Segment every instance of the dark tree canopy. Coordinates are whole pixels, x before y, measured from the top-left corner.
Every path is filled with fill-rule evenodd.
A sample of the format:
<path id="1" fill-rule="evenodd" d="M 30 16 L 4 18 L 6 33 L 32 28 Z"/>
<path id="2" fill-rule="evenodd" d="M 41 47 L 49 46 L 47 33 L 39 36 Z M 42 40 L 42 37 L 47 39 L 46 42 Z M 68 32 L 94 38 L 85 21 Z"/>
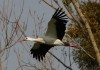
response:
<path id="1" fill-rule="evenodd" d="M 85 17 L 88 21 L 91 27 L 91 29 L 95 38 L 97 45 L 100 46 L 100 3 L 92 2 L 88 2 L 86 3 L 82 3 L 80 9 L 81 7 L 82 13 L 83 13 Z M 68 30 L 68 34 L 72 35 L 70 36 L 76 39 L 77 38 L 79 38 L 81 42 L 80 43 L 80 44 L 87 52 L 88 53 L 95 58 L 96 58 L 94 50 L 87 38 L 88 36 L 87 34 L 87 37 L 83 37 L 83 34 L 81 30 L 75 22 L 74 24 L 70 25 L 72 26 L 69 26 Z M 74 50 L 73 53 L 75 62 L 78 64 L 80 69 L 91 70 L 96 70 L 96 69 L 98 66 L 97 62 L 95 62 L 97 61 L 90 58 L 90 57 L 85 54 L 82 50 Z M 85 27 L 84 26 L 84 24 L 82 24 L 82 29 L 83 27 L 85 32 L 87 32 Z M 100 50 L 100 47 L 98 47 L 99 48 Z"/>

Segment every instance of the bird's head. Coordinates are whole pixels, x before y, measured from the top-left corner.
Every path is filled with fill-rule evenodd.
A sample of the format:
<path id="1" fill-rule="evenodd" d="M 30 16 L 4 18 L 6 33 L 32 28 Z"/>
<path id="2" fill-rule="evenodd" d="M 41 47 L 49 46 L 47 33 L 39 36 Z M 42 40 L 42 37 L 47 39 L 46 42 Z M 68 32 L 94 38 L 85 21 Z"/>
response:
<path id="1" fill-rule="evenodd" d="M 26 37 L 26 38 L 18 40 L 17 42 L 29 41 L 32 41 L 32 38 L 30 37 Z"/>

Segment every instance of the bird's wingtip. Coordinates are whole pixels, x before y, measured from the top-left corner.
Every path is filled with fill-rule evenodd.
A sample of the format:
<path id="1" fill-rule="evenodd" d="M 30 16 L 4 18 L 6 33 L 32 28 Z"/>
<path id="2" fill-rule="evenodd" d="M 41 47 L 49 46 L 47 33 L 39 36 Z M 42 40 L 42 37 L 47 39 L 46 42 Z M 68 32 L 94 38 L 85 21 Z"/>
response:
<path id="1" fill-rule="evenodd" d="M 60 8 L 56 9 L 56 11 L 53 16 L 53 18 L 55 18 L 56 19 L 64 22 L 67 23 L 68 22 L 67 18 L 68 19 L 66 16 L 65 11 L 61 10 L 64 8 Z"/>

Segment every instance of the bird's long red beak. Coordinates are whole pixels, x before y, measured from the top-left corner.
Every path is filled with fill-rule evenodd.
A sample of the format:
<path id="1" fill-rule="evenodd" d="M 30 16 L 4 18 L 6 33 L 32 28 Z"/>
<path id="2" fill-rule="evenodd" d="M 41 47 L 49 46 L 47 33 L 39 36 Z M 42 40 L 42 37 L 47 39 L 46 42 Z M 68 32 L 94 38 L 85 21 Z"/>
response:
<path id="1" fill-rule="evenodd" d="M 22 42 L 27 40 L 25 39 L 21 39 L 21 40 L 16 41 L 18 42 Z"/>

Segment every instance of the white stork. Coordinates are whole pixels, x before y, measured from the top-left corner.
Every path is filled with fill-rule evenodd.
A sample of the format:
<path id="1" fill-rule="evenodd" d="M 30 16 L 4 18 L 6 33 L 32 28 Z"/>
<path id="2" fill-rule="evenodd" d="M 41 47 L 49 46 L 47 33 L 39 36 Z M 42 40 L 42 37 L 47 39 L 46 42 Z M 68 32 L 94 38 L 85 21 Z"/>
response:
<path id="1" fill-rule="evenodd" d="M 69 44 L 62 41 L 63 35 L 64 37 L 66 27 L 65 27 L 67 22 L 68 22 L 67 18 L 65 18 L 66 14 L 65 16 L 65 12 L 62 12 L 62 8 L 60 9 L 58 8 L 51 19 L 48 24 L 48 28 L 46 33 L 43 37 L 39 38 L 34 38 L 26 37 L 25 39 L 19 40 L 18 41 L 18 42 L 27 41 L 31 41 L 35 42 L 34 46 L 32 47 L 30 51 L 31 53 L 32 55 L 33 53 L 33 58 L 35 58 L 40 61 L 40 60 L 44 60 L 43 59 L 50 48 L 54 47 L 55 46 L 62 46 L 67 45 L 68 46 L 75 47 L 77 46 L 72 45 L 74 46 L 72 46 Z"/>

